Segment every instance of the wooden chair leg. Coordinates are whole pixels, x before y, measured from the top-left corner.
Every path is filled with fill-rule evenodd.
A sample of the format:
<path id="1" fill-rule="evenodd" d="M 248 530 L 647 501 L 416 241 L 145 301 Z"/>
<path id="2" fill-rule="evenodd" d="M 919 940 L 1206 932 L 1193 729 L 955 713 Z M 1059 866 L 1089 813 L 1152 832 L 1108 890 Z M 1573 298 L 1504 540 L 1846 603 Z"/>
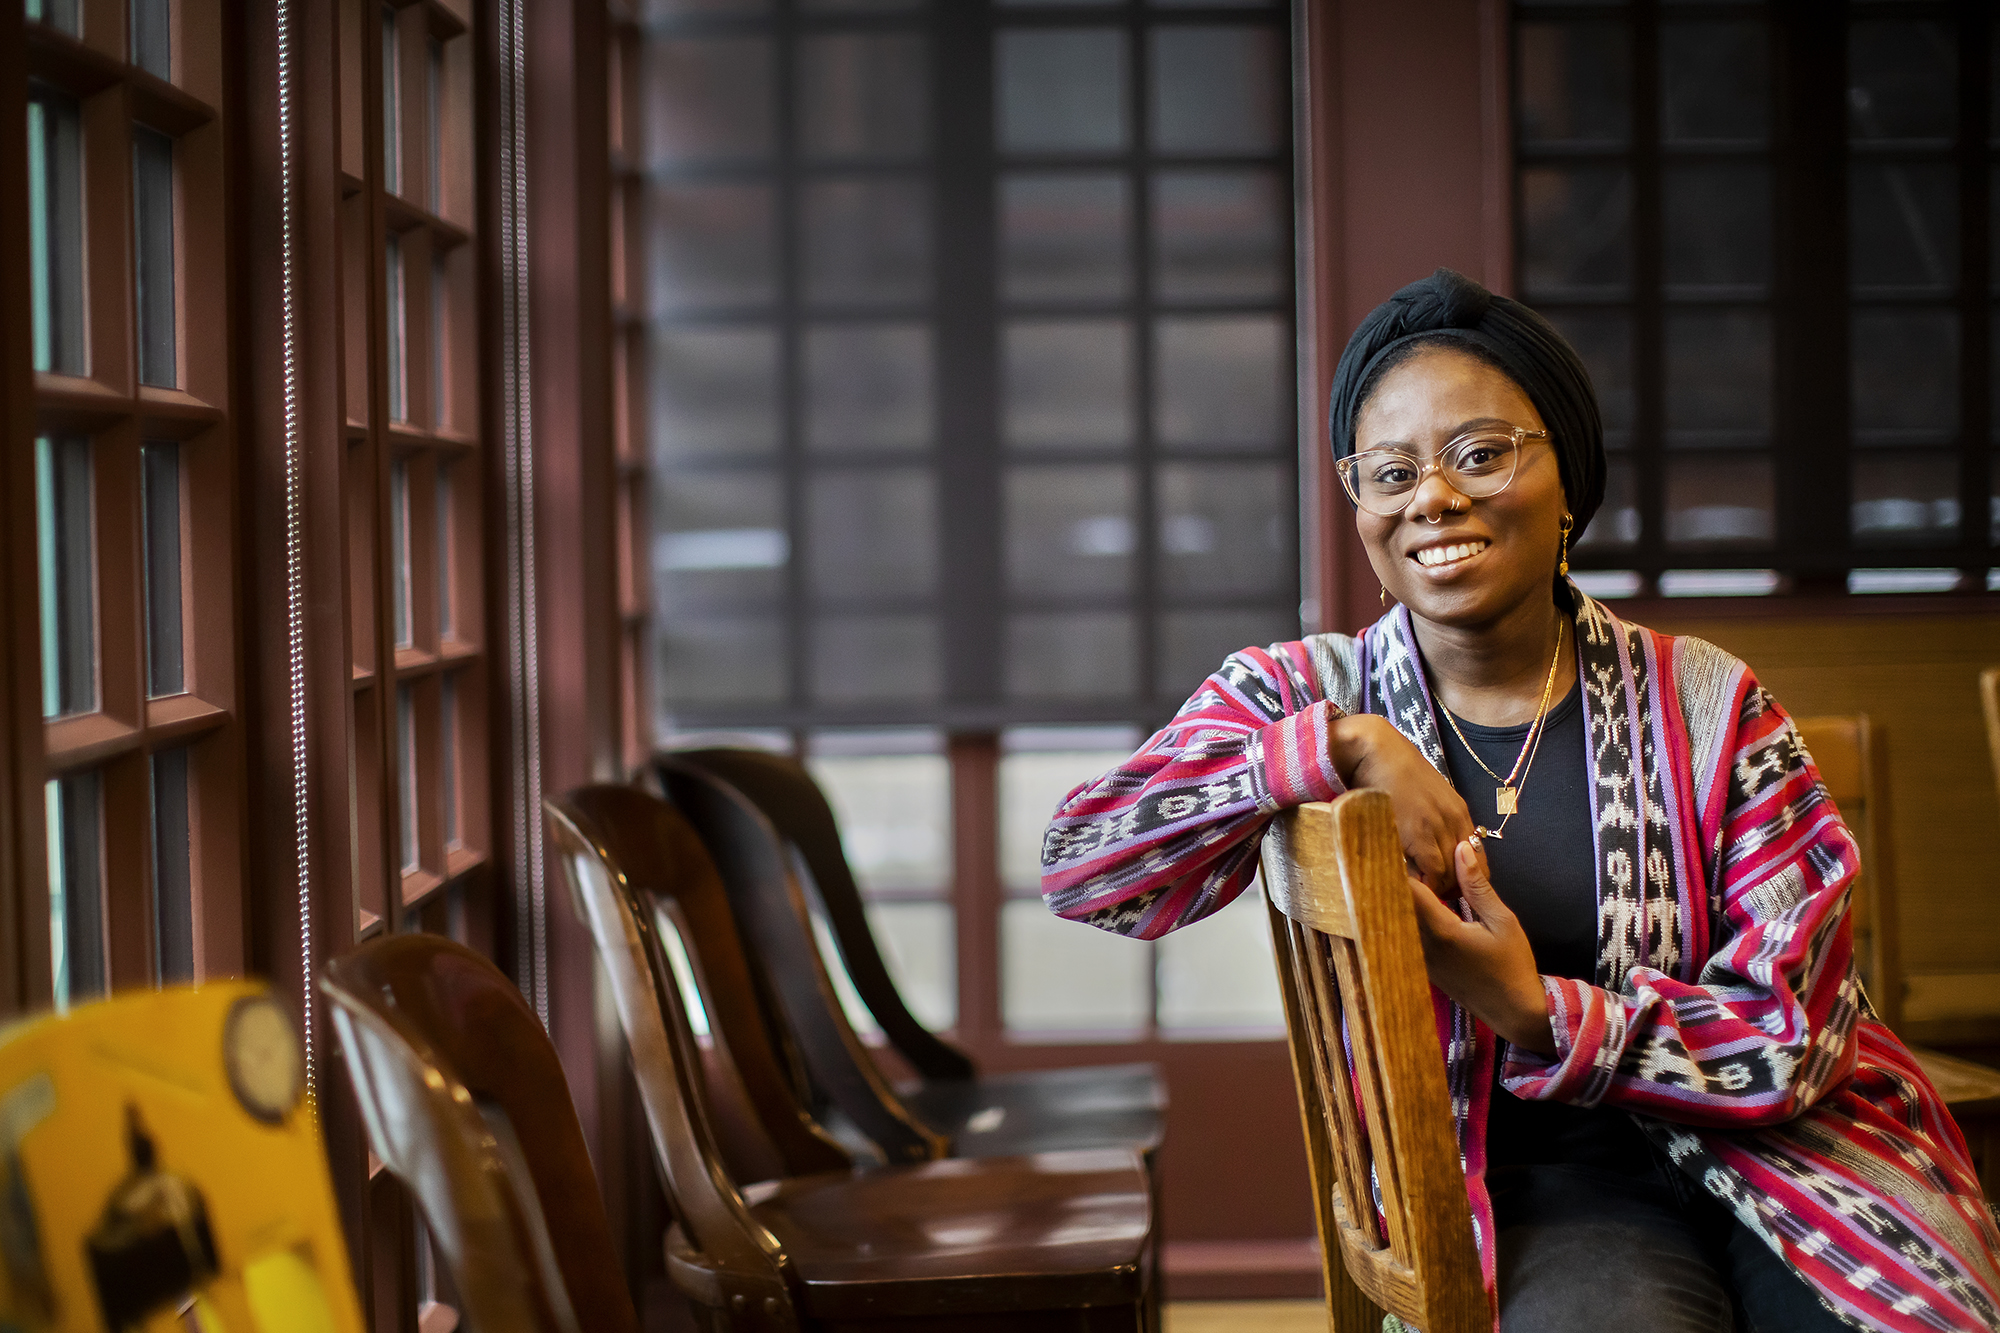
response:
<path id="1" fill-rule="evenodd" d="M 1330 1333 L 1383 1333 L 1384 1311 L 1370 1300 L 1353 1281 L 1342 1258 L 1336 1254 L 1324 1270 L 1333 1288 L 1329 1293 Z"/>

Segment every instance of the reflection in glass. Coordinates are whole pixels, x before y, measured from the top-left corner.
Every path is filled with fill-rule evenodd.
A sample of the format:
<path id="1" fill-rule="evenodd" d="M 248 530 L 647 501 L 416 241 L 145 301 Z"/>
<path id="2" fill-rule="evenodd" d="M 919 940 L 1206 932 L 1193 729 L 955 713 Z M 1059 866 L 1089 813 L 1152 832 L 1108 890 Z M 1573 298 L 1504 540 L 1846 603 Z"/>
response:
<path id="1" fill-rule="evenodd" d="M 1849 165 L 1849 238 L 1851 279 L 1858 291 L 1946 291 L 1956 283 L 1959 269 L 1959 226 L 1956 169 L 1948 164 L 1854 162 Z"/>
<path id="2" fill-rule="evenodd" d="M 772 54 L 768 38 L 721 36 L 717 37 L 654 37 L 641 47 L 647 67 L 641 84 L 647 92 L 646 140 L 652 165 L 691 165 L 768 155 L 774 142 Z"/>
<path id="3" fill-rule="evenodd" d="M 1768 137 L 1771 107 L 1768 31 L 1762 23 L 1685 21 L 1662 23 L 1660 30 L 1661 127 L 1663 140 L 1674 146 L 1763 143 Z"/>
<path id="4" fill-rule="evenodd" d="M 1005 484 L 1006 561 L 1010 591 L 1022 596 L 1061 596 L 1127 592 L 1131 585 L 1135 547 L 1135 480 L 1131 467 L 1120 465 L 1010 467 Z"/>
<path id="5" fill-rule="evenodd" d="M 37 524 L 39 592 L 44 717 L 53 717 L 94 711 L 97 707 L 94 505 L 91 443 L 87 438 L 42 436 L 36 439 Z"/>
<path id="6" fill-rule="evenodd" d="M 146 607 L 146 647 L 149 697 L 162 697 L 184 691 L 182 520 L 180 444 L 169 441 L 148 441 L 141 448 L 143 547 L 143 578 Z"/>
<path id="7" fill-rule="evenodd" d="M 672 620 L 699 610 L 735 611 L 776 607 L 782 595 L 785 567 L 791 554 L 785 524 L 783 491 L 777 473 L 764 469 L 655 473 L 652 516 L 655 584 L 662 614 Z"/>
<path id="8" fill-rule="evenodd" d="M 1272 954 L 1272 937 L 1260 881 L 1253 880 L 1236 899 L 1192 928 L 1162 937 L 1157 946 L 1157 1021 L 1164 1035 L 1181 1038 L 1226 1036 L 1241 1039 L 1271 1038 L 1284 1034 L 1285 1017 Z"/>
<path id="9" fill-rule="evenodd" d="M 1176 26 L 1155 28 L 1150 35 L 1151 59 L 1150 127 L 1153 151 L 1164 153 L 1259 154 L 1275 152 L 1284 140 L 1284 69 L 1279 32 L 1269 27 Z"/>
<path id="10" fill-rule="evenodd" d="M 1524 22 L 1516 28 L 1516 99 L 1520 141 L 1525 145 L 1587 145 L 1609 147 L 1625 144 L 1629 136 L 1631 115 L 1629 39 L 1624 23 L 1590 22 Z"/>
<path id="11" fill-rule="evenodd" d="M 1123 610 L 1014 613 L 1006 621 L 1004 656 L 1005 692 L 1012 699 L 1057 701 L 1128 698 L 1136 687 L 1138 650 L 1135 617 Z"/>
<path id="12" fill-rule="evenodd" d="M 808 329 L 804 342 L 805 366 L 806 433 L 809 448 L 827 451 L 918 451 L 930 444 L 933 415 L 933 357 L 930 330 L 925 324 L 872 324 L 819 325 Z"/>
<path id="13" fill-rule="evenodd" d="M 1277 172 L 1269 171 L 1158 172 L 1153 178 L 1155 289 L 1160 297 L 1172 300 L 1266 300 L 1281 296 L 1289 280 L 1290 257 L 1284 218 L 1289 201 Z"/>
<path id="14" fill-rule="evenodd" d="M 928 188 L 922 179 L 879 178 L 814 182 L 804 188 L 805 286 L 808 298 L 818 303 L 876 306 L 922 301 L 930 294 L 931 245 Z"/>
<path id="15" fill-rule="evenodd" d="M 1622 297 L 1630 291 L 1632 257 L 1632 181 L 1624 167 L 1591 165 L 1571 167 L 1535 166 L 1519 172 L 1519 204 L 1522 233 L 1522 276 L 1529 299 L 1553 300 L 1574 297 Z"/>
<path id="16" fill-rule="evenodd" d="M 1864 21 L 1850 24 L 1848 43 L 1848 99 L 1850 140 L 1861 143 L 1913 142 L 1946 143 L 1954 137 L 1957 103 L 1957 46 L 1949 25 L 1932 21 Z"/>
<path id="17" fill-rule="evenodd" d="M 1960 527 L 1959 462 L 1956 453 L 1927 450 L 1856 451 L 1852 465 L 1851 533 L 1864 546 L 1955 542 Z"/>
<path id="18" fill-rule="evenodd" d="M 1108 1038 L 1143 1031 L 1151 1017 L 1154 946 L 1053 916 L 1039 900 L 1008 901 L 1001 910 L 1002 1016 L 1009 1033 L 1089 1034 Z"/>
<path id="19" fill-rule="evenodd" d="M 1857 442 L 1877 444 L 1937 441 L 1958 427 L 1958 317 L 1949 309 L 1904 311 L 1860 309 L 1852 317 L 1850 336 L 1852 424 Z"/>
<path id="20" fill-rule="evenodd" d="M 50 905 L 50 935 L 54 1007 L 59 1013 L 75 1002 L 99 997 L 108 991 L 102 859 L 101 781 L 99 772 L 89 771 L 49 781 L 45 786 Z"/>
<path id="21" fill-rule="evenodd" d="M 88 373 L 83 292 L 82 144 L 79 112 L 76 101 L 41 84 L 30 84 L 28 106 L 29 250 L 33 328 L 33 369 L 80 376 Z"/>
<path id="22" fill-rule="evenodd" d="M 1001 180 L 1002 291 L 1008 300 L 1047 303 L 1120 299 L 1130 288 L 1127 248 L 1129 193 L 1125 177 L 1110 175 L 1008 173 Z"/>
<path id="23" fill-rule="evenodd" d="M 1772 244 L 1772 194 L 1770 170 L 1762 164 L 1706 164 L 1670 167 L 1663 172 L 1663 278 L 1670 296 L 1762 296 L 1770 283 Z"/>
<path id="24" fill-rule="evenodd" d="M 659 664 L 660 702 L 666 708 L 766 704 L 782 702 L 787 696 L 785 627 L 776 616 L 745 616 L 710 620 L 661 616 L 654 660 Z"/>
<path id="25" fill-rule="evenodd" d="M 806 568 L 813 591 L 820 596 L 872 597 L 928 594 L 935 586 L 937 571 L 936 481 L 928 468 L 821 469 L 811 476 L 807 501 L 808 547 Z"/>
<path id="26" fill-rule="evenodd" d="M 1010 447 L 1118 447 L 1131 440 L 1131 343 L 1129 325 L 1120 320 L 1074 320 L 1070 321 L 1013 321 L 1003 327 L 1003 438 Z"/>
<path id="27" fill-rule="evenodd" d="M 766 304 L 776 298 L 774 196 L 770 186 L 761 184 L 700 183 L 654 186 L 648 197 L 651 245 L 648 257 L 652 311 L 659 314 Z"/>
<path id="28" fill-rule="evenodd" d="M 996 116 L 999 147 L 1003 152 L 1024 153 L 1112 152 L 1123 149 L 1128 141 L 1125 36 L 1115 29 L 1002 29 L 997 37 Z"/>
<path id="29" fill-rule="evenodd" d="M 188 748 L 181 747 L 154 752 L 150 762 L 154 874 L 153 885 L 154 942 L 155 946 L 154 970 L 156 981 L 167 985 L 194 980 L 194 920 L 192 893 Z"/>
<path id="30" fill-rule="evenodd" d="M 817 702 L 835 704 L 895 703 L 899 706 L 930 703 L 941 693 L 941 651 L 937 624 L 930 616 L 918 614 L 822 616 L 812 624 L 809 654 L 812 693 Z"/>
<path id="31" fill-rule="evenodd" d="M 695 330 L 657 329 L 651 334 L 652 444 L 656 462 L 717 458 L 751 458 L 775 455 L 778 444 L 778 339 L 771 329 L 753 326 Z"/>
<path id="32" fill-rule="evenodd" d="M 1711 547 L 1767 544 L 1774 534 L 1772 465 L 1764 454 L 1736 455 L 1677 455 L 1666 460 L 1667 539 L 1671 545 Z"/>
<path id="33" fill-rule="evenodd" d="M 1667 314 L 1665 330 L 1665 378 L 1666 442 L 1670 448 L 1760 446 L 1767 443 L 1773 421 L 1771 321 L 1766 310 L 1677 310 Z"/>
<path id="34" fill-rule="evenodd" d="M 1266 607 L 1167 612 L 1159 621 L 1155 696 L 1176 701 L 1192 696 L 1203 680 L 1221 667 L 1230 655 L 1247 647 L 1262 647 L 1299 638 L 1299 626 L 1295 610 Z M 1288 587 L 1290 582 L 1281 570 L 1280 579 Z"/>
<path id="35" fill-rule="evenodd" d="M 1155 414 L 1159 439 L 1167 446 L 1227 449 L 1260 449 L 1276 446 L 1292 434 L 1290 397 L 1295 356 L 1288 321 L 1275 315 L 1162 318 L 1156 324 Z"/>
<path id="36" fill-rule="evenodd" d="M 406 459 L 398 458 L 391 463 L 389 521 L 391 544 L 391 581 L 392 585 L 394 642 L 398 648 L 413 646 L 411 543 L 411 511 L 409 489 L 409 466 Z"/>
<path id="37" fill-rule="evenodd" d="M 417 754 L 414 685 L 402 684 L 397 689 L 397 740 L 399 785 L 401 870 L 406 875 L 420 869 L 419 833 L 419 807 L 417 787 Z"/>
<path id="38" fill-rule="evenodd" d="M 174 142 L 171 138 L 141 126 L 133 127 L 133 156 L 138 362 L 140 383 L 169 388 L 177 386 L 176 343 Z"/>
<path id="39" fill-rule="evenodd" d="M 800 42 L 800 131 L 806 155 L 811 158 L 908 156 L 924 151 L 930 121 L 927 93 L 929 74 L 925 39 L 917 33 L 841 33 L 807 36 Z"/>
<path id="40" fill-rule="evenodd" d="M 1158 539 L 1161 550 L 1160 587 L 1169 594 L 1261 596 L 1282 596 L 1294 577 L 1290 537 L 1297 496 L 1287 468 L 1276 463 L 1178 464 L 1160 467 L 1157 477 Z"/>

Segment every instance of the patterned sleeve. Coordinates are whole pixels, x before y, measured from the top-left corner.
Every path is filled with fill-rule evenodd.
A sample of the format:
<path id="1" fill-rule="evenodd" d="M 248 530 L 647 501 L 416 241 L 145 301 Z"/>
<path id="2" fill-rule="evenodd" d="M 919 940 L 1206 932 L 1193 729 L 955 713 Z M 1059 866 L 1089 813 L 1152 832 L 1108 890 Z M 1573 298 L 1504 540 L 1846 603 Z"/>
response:
<path id="1" fill-rule="evenodd" d="M 1503 1068 L 1503 1084 L 1516 1095 L 1588 1106 L 1603 1102 L 1686 1124 L 1739 1129 L 1778 1123 L 1796 1116 L 1853 1071 L 1859 1000 L 1848 911 L 1849 890 L 1859 866 L 1858 847 L 1826 792 L 1790 718 L 1745 670 L 1733 697 L 1735 724 L 1722 739 L 1715 782 L 1726 785 L 1719 829 L 1712 824 L 1715 859 L 1705 870 L 1722 915 L 1715 948 L 1692 985 L 1645 966 L 1633 967 L 1619 993 L 1570 978 L 1543 977 L 1558 1053 L 1553 1061 L 1516 1049 Z"/>
<path id="2" fill-rule="evenodd" d="M 1322 697 L 1307 644 L 1294 642 L 1236 653 L 1181 707 L 1174 719 L 1120 766 L 1071 792 L 1056 812 L 1043 842 L 1043 895 L 1052 912 L 1119 934 L 1148 940 L 1217 911 L 1235 898 L 1254 876 L 1260 835 L 1271 814 L 1284 807 L 1331 798 L 1345 790 L 1330 758 L 1328 726 L 1342 712 Z"/>

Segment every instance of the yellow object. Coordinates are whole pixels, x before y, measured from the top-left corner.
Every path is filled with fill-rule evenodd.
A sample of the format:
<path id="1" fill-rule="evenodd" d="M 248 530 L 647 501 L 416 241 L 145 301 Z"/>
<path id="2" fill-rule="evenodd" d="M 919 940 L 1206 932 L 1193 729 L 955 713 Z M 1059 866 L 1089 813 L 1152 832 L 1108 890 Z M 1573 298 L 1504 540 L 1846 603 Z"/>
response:
<path id="1" fill-rule="evenodd" d="M 319 1135 L 303 1091 L 303 1065 L 289 1018 L 260 984 L 233 982 L 128 995 L 24 1023 L 0 1036 L 0 1331 L 111 1333 L 120 1328 L 209 1333 L 364 1333 Z"/>

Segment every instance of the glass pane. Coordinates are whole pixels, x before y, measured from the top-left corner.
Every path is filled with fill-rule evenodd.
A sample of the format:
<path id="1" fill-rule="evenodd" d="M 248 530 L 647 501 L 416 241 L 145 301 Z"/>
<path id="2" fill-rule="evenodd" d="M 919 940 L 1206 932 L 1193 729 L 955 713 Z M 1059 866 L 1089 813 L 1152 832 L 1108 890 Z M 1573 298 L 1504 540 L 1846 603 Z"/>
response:
<path id="1" fill-rule="evenodd" d="M 654 458 L 660 463 L 706 458 L 754 458 L 775 455 L 779 440 L 778 339 L 770 329 L 756 327 L 701 330 L 656 330 L 651 334 L 652 373 L 648 386 L 651 402 Z"/>
<path id="2" fill-rule="evenodd" d="M 1771 95 L 1768 32 L 1763 24 L 1739 22 L 1666 22 L 1660 29 L 1661 130 L 1670 146 L 1764 143 L 1769 131 Z"/>
<path id="3" fill-rule="evenodd" d="M 1759 163 L 1671 167 L 1663 172 L 1664 239 L 1663 276 L 1669 296 L 1705 298 L 1762 295 L 1771 279 L 1772 229 L 1772 192 L 1770 170 Z"/>
<path id="4" fill-rule="evenodd" d="M 1959 265 L 1958 195 L 1955 168 L 1946 164 L 1921 164 L 1856 162 L 1849 165 L 1850 276 L 1856 289 L 1863 292 L 1947 292 L 1956 284 Z"/>
<path id="5" fill-rule="evenodd" d="M 868 306 L 901 304 L 926 300 L 931 290 L 931 242 L 928 189 L 923 181 L 914 179 L 873 179 L 818 182 L 806 186 L 804 206 L 806 294 L 814 302 Z"/>
<path id="6" fill-rule="evenodd" d="M 1518 135 L 1522 146 L 1566 145 L 1617 146 L 1626 143 L 1630 133 L 1631 64 L 1627 29 L 1621 22 L 1523 22 L 1516 28 Z"/>
<path id="7" fill-rule="evenodd" d="M 443 432 L 447 427 L 446 349 L 450 338 L 446 316 L 448 283 L 446 262 L 441 256 L 434 256 L 431 263 L 430 282 L 431 307 L 430 312 L 430 401 L 433 428 Z"/>
<path id="8" fill-rule="evenodd" d="M 811 327 L 805 335 L 806 389 L 806 436 L 809 447 L 817 450 L 904 451 L 925 449 L 933 435 L 933 347 L 929 327 L 922 324 L 855 324 Z"/>
<path id="9" fill-rule="evenodd" d="M 80 376 L 88 373 L 83 292 L 82 136 L 76 101 L 41 85 L 31 85 L 28 107 L 29 209 L 29 241 L 33 307 L 33 368 Z"/>
<path id="10" fill-rule="evenodd" d="M 1524 168 L 1519 175 L 1519 203 L 1522 232 L 1522 274 L 1526 291 L 1534 299 L 1558 300 L 1568 297 L 1623 297 L 1630 289 L 1632 257 L 1631 213 L 1632 187 L 1628 170 L 1617 166 L 1539 167 Z"/>
<path id="11" fill-rule="evenodd" d="M 797 0 L 797 6 L 802 13 L 868 13 L 913 11 L 921 8 L 925 0 Z"/>
<path id="12" fill-rule="evenodd" d="M 1635 469 L 1631 460 L 1614 456 L 1608 460 L 1604 500 L 1585 530 L 1574 540 L 1574 548 L 1579 550 L 1631 546 L 1639 541 L 1641 524 L 1638 507 Z"/>
<path id="13" fill-rule="evenodd" d="M 1013 321 L 1003 328 L 1003 439 L 1011 447 L 1119 447 L 1131 440 L 1131 341 L 1129 324 L 1121 320 L 1070 321 Z"/>
<path id="14" fill-rule="evenodd" d="M 420 869 L 417 775 L 417 753 L 414 687 L 404 683 L 397 689 L 397 725 L 398 779 L 400 791 L 400 833 L 401 867 L 405 874 Z"/>
<path id="15" fill-rule="evenodd" d="M 133 127 L 137 320 L 139 376 L 141 384 L 171 388 L 177 385 L 176 349 L 174 141 L 141 125 Z"/>
<path id="16" fill-rule="evenodd" d="M 391 193 L 399 193 L 401 186 L 400 166 L 401 118 L 399 36 L 394 7 L 384 6 L 381 19 L 384 177 L 384 188 Z"/>
<path id="17" fill-rule="evenodd" d="M 25 17 L 32 22 L 41 22 L 74 36 L 80 33 L 79 0 L 25 0 Z"/>
<path id="18" fill-rule="evenodd" d="M 869 597 L 925 595 L 934 589 L 937 571 L 936 480 L 926 468 L 819 470 L 809 480 L 807 573 L 815 595 Z"/>
<path id="19" fill-rule="evenodd" d="M 1294 353 L 1289 321 L 1279 316 L 1244 316 L 1160 319 L 1156 325 L 1155 413 L 1157 434 L 1164 445 L 1211 449 L 1262 449 L 1283 445 L 1293 434 L 1291 399 Z"/>
<path id="20" fill-rule="evenodd" d="M 951 875 L 950 771 L 938 733 L 916 729 L 884 733 L 816 733 L 811 739 L 808 767 L 835 812 L 847 861 L 864 894 L 917 890 L 949 891 Z"/>
<path id="21" fill-rule="evenodd" d="M 1006 478 L 1006 551 L 1010 590 L 1017 594 L 1032 596 L 1065 596 L 1128 592 L 1133 574 L 1135 483 L 1132 468 L 1121 465 L 1011 467 Z"/>
<path id="22" fill-rule="evenodd" d="M 398 458 L 391 463 L 391 486 L 389 522 L 391 545 L 390 577 L 392 585 L 394 642 L 398 648 L 411 646 L 413 642 L 410 510 L 408 468 L 407 460 Z"/>
<path id="23" fill-rule="evenodd" d="M 777 299 L 773 191 L 767 184 L 717 184 L 656 186 L 649 195 L 651 300 L 654 314 L 673 314 L 687 311 L 765 305 Z"/>
<path id="24" fill-rule="evenodd" d="M 688 16 L 727 15 L 739 16 L 764 13 L 770 8 L 770 0 L 643 0 L 638 7 L 644 20 L 671 19 Z"/>
<path id="25" fill-rule="evenodd" d="M 1175 1038 L 1206 1037 L 1270 1038 L 1284 1034 L 1285 1018 L 1272 949 L 1272 937 L 1261 882 L 1254 882 L 1225 908 L 1190 928 L 1163 937 L 1158 944 L 1158 1023 L 1163 1032 Z"/>
<path id="26" fill-rule="evenodd" d="M 1671 545 L 1717 547 L 1769 544 L 1774 534 L 1772 465 L 1766 454 L 1706 456 L 1682 455 L 1669 458 L 1666 465 L 1667 539 Z"/>
<path id="27" fill-rule="evenodd" d="M 1018 728 L 1003 734 L 999 773 L 999 851 L 1002 882 L 1010 894 L 1039 895 L 1041 879 L 1041 853 L 1046 830 L 1057 809 L 1074 789 L 1129 759 L 1142 739 L 1135 729 L 1112 727 Z"/>
<path id="28" fill-rule="evenodd" d="M 407 422 L 407 327 L 403 254 L 399 236 L 391 234 L 386 241 L 386 369 L 388 410 L 391 421 Z"/>
<path id="29" fill-rule="evenodd" d="M 764 37 L 657 37 L 641 46 L 647 67 L 642 83 L 647 93 L 647 156 L 652 165 L 691 164 L 764 156 L 770 152 L 774 138 L 774 106 L 771 43 Z"/>
<path id="30" fill-rule="evenodd" d="M 455 637 L 455 600 L 452 577 L 456 544 L 452 499 L 452 465 L 440 458 L 435 467 L 434 480 L 435 503 L 436 601 L 439 639 L 447 642 Z"/>
<path id="31" fill-rule="evenodd" d="M 780 477 L 770 470 L 655 474 L 653 514 L 653 563 L 659 610 L 669 620 L 697 610 L 735 611 L 776 608 L 783 597 L 784 573 L 790 553 L 784 513 L 784 494 Z"/>
<path id="32" fill-rule="evenodd" d="M 1629 447 L 1635 415 L 1631 318 L 1621 311 L 1581 310 L 1557 310 L 1544 312 L 1580 356 L 1588 370 L 1599 400 L 1608 450 L 1616 451 Z"/>
<path id="33" fill-rule="evenodd" d="M 443 44 L 434 36 L 427 41 L 426 80 L 426 150 L 427 207 L 435 215 L 441 213 L 442 177 L 443 164 L 442 149 Z"/>
<path id="34" fill-rule="evenodd" d="M 1055 917 L 1039 900 L 1007 902 L 1002 909 L 1002 1007 L 1005 1026 L 1012 1033 L 1074 1034 L 1113 1040 L 1144 1030 L 1150 1017 L 1153 946 Z"/>
<path id="35" fill-rule="evenodd" d="M 1038 700 L 1113 700 L 1130 698 L 1136 687 L 1137 649 L 1136 620 L 1126 612 L 1083 612 L 1019 613 L 1008 616 L 1005 634 L 1005 690 L 1010 698 Z"/>
<path id="36" fill-rule="evenodd" d="M 776 618 L 752 617 L 706 621 L 662 615 L 656 643 L 661 683 L 661 702 L 666 706 L 719 706 L 779 703 L 788 696 L 786 638 L 783 623 Z"/>
<path id="37" fill-rule="evenodd" d="M 442 807 L 444 819 L 445 847 L 450 848 L 462 845 L 462 835 L 458 786 L 458 673 L 454 672 L 442 675 L 440 714 L 440 749 L 439 753 Z"/>
<path id="38" fill-rule="evenodd" d="M 1959 461 L 1955 453 L 1924 450 L 1859 451 L 1854 455 L 1851 530 L 1858 543 L 1870 546 L 1955 542 L 1960 528 Z"/>
<path id="39" fill-rule="evenodd" d="M 1925 21 L 1867 21 L 1849 25 L 1849 135 L 1854 142 L 1949 142 L 1955 135 L 1958 60 L 1954 36 L 1948 24 Z"/>
<path id="40" fill-rule="evenodd" d="M 823 703 L 920 705 L 935 700 L 941 692 L 941 656 L 938 626 L 925 615 L 858 615 L 821 617 L 812 626 L 811 675 L 814 698 Z"/>
<path id="41" fill-rule="evenodd" d="M 1671 448 L 1760 446 L 1767 442 L 1772 423 L 1772 345 L 1769 315 L 1761 310 L 1740 311 L 1675 311 L 1666 316 L 1665 400 L 1666 442 Z"/>
<path id="42" fill-rule="evenodd" d="M 155 975 L 163 985 L 194 980 L 194 935 L 189 808 L 189 756 L 186 747 L 156 752 L 151 758 L 152 816 L 154 861 Z"/>
<path id="43" fill-rule="evenodd" d="M 72 1003 L 104 995 L 108 989 L 102 861 L 101 784 L 99 773 L 92 771 L 50 781 L 45 785 L 50 901 L 50 922 L 54 1007 L 60 1012 Z"/>
<path id="44" fill-rule="evenodd" d="M 1114 29 L 1003 30 L 998 34 L 996 91 L 998 140 L 1001 151 L 1028 153 L 1116 152 L 1128 144 L 1126 47 L 1123 34 Z"/>
<path id="45" fill-rule="evenodd" d="M 808 158 L 910 156 L 926 149 L 930 119 L 927 94 L 929 74 L 925 39 L 917 33 L 842 33 L 804 37 L 799 46 L 801 73 L 799 107 L 801 140 Z"/>
<path id="46" fill-rule="evenodd" d="M 1159 652 L 1156 667 L 1156 697 L 1178 700 L 1191 697 L 1207 676 L 1218 670 L 1229 655 L 1247 647 L 1263 647 L 1299 638 L 1299 625 L 1295 612 L 1268 608 L 1169 612 L 1161 617 L 1158 633 Z M 1282 571 L 1289 579 L 1290 569 Z"/>
<path id="47" fill-rule="evenodd" d="M 1156 474 L 1160 553 L 1159 588 L 1170 595 L 1229 594 L 1247 596 L 1283 595 L 1294 586 L 1296 571 L 1291 538 L 1298 498 L 1288 468 L 1275 463 L 1251 464 L 1183 464 L 1162 466 Z"/>
<path id="48" fill-rule="evenodd" d="M 1283 144 L 1286 78 L 1280 35 L 1269 27 L 1174 26 L 1154 29 L 1151 36 L 1150 126 L 1153 150 L 1165 153 L 1260 154 L 1275 152 Z"/>
<path id="49" fill-rule="evenodd" d="M 1124 177 L 1108 175 L 1033 175 L 1009 173 L 1001 180 L 1002 289 L 1007 300 L 1034 302 L 1110 301 L 1124 298 L 1130 290 L 1128 251 L 1129 191 Z"/>
<path id="50" fill-rule="evenodd" d="M 870 902 L 865 910 L 872 933 L 898 991 L 916 1020 L 934 1031 L 948 1028 L 956 1022 L 956 933 L 954 908 L 941 902 Z"/>
<path id="51" fill-rule="evenodd" d="M 36 442 L 38 564 L 44 717 L 92 712 L 97 706 L 94 508 L 91 441 L 82 438 L 42 436 Z"/>
<path id="52" fill-rule="evenodd" d="M 142 493 L 148 682 L 148 696 L 156 697 L 177 694 L 184 691 L 182 532 L 180 445 L 169 441 L 151 441 L 142 446 Z"/>
<path id="53" fill-rule="evenodd" d="M 1856 311 L 1851 323 L 1851 419 L 1857 442 L 1872 444 L 1936 442 L 1958 429 L 1958 315 L 1949 309 L 1907 311 Z"/>
<path id="54" fill-rule="evenodd" d="M 1260 300 L 1280 297 L 1287 292 L 1292 258 L 1287 242 L 1286 217 L 1290 201 L 1284 184 L 1275 171 L 1158 173 L 1154 178 L 1154 226 L 1155 290 L 1161 298 L 1171 300 Z"/>

